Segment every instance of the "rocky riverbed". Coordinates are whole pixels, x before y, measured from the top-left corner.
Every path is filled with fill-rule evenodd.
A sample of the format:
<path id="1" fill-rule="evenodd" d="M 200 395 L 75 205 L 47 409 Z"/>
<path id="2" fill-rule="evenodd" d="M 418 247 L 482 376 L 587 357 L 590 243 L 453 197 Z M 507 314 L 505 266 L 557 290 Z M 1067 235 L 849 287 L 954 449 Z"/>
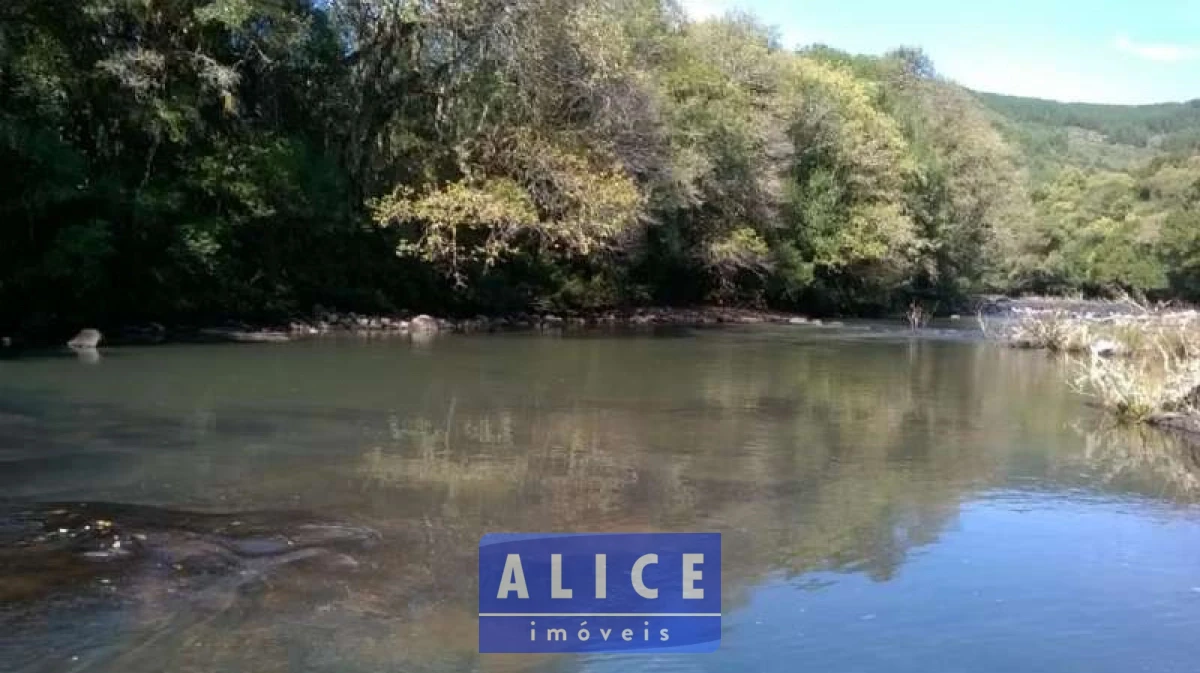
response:
<path id="1" fill-rule="evenodd" d="M 94 590 L 120 592 L 153 581 L 171 593 L 226 605 L 232 602 L 238 591 L 299 563 L 333 572 L 349 572 L 357 566 L 353 552 L 371 547 L 380 537 L 369 528 L 285 512 L 254 512 L 223 514 L 199 513 L 117 503 L 9 503 L 0 506 L 0 604 L 11 606 L 19 602 L 40 600 L 55 594 Z"/>

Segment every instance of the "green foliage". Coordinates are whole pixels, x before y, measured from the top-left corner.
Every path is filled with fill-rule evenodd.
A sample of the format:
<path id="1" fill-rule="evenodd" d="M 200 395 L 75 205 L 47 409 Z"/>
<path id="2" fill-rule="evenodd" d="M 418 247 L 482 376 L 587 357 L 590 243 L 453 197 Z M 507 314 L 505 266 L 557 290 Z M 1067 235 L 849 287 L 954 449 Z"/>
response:
<path id="1" fill-rule="evenodd" d="M 970 93 L 941 78 L 924 52 L 906 46 L 882 57 L 850 55 L 822 45 L 788 53 L 772 29 L 742 13 L 694 23 L 663 0 L 442 0 L 285 0 L 11 0 L 0 13 L 0 228 L 0 330 L 36 323 L 69 330 L 84 321 L 195 320 L 304 311 L 316 303 L 357 311 L 401 307 L 448 312 L 590 308 L 645 301 L 769 302 L 783 307 L 835 311 L 882 311 L 928 299 L 952 303 L 979 289 L 1128 290 L 1195 297 L 1200 290 L 1200 166 L 1189 155 L 1200 133 L 1196 104 L 1131 108 L 1067 105 Z"/>

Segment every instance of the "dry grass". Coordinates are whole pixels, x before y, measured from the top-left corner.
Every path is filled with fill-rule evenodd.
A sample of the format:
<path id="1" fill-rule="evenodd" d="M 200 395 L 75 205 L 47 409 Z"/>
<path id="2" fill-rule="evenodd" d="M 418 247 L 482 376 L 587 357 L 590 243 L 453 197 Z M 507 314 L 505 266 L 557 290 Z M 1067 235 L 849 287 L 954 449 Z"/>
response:
<path id="1" fill-rule="evenodd" d="M 1090 397 L 1122 419 L 1133 422 L 1152 422 L 1168 414 L 1183 414 L 1192 415 L 1200 413 L 1196 406 L 1197 389 L 1200 385 L 1200 360 L 1171 358 L 1161 361 L 1143 357 L 1109 358 L 1095 355 L 1078 364 L 1072 387 L 1083 395 Z"/>
<path id="2" fill-rule="evenodd" d="M 1143 356 L 1167 356 L 1184 359 L 1200 358 L 1200 313 L 1193 311 L 1110 316 L 1097 318 L 1084 317 L 1058 311 L 1027 314 L 1010 325 L 1001 334 L 1013 347 L 1043 349 L 1054 352 L 1073 353 L 1086 353 L 1101 350 L 1101 346 L 1111 346 L 1115 354 L 1134 357 Z"/>
<path id="3" fill-rule="evenodd" d="M 1200 416 L 1200 315 L 1195 311 L 1143 311 L 1138 314 L 1090 317 L 1058 312 L 1027 313 L 1002 334 L 1015 347 L 1044 349 L 1054 352 L 1084 356 L 1077 360 L 1071 382 L 1073 387 L 1122 419 L 1133 422 L 1153 422 L 1166 416 Z"/>

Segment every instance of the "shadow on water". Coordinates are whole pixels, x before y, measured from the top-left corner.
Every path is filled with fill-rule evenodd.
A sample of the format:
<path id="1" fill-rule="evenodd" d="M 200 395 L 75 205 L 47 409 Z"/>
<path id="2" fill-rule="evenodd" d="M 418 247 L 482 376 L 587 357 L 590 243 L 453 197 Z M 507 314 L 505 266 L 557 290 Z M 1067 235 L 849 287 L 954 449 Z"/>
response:
<path id="1" fill-rule="evenodd" d="M 290 564 L 213 612 L 190 599 L 198 590 L 149 571 L 139 581 L 75 588 L 75 600 L 36 602 L 39 617 L 0 637 L 0 643 L 23 653 L 17 671 L 67 668 L 73 655 L 93 670 L 575 670 L 576 659 L 486 658 L 475 655 L 476 545 L 484 532 L 714 530 L 724 534 L 723 586 L 728 614 L 751 610 L 758 588 L 784 577 L 817 594 L 840 591 L 840 577 L 862 578 L 874 586 L 894 583 L 922 550 L 938 550 L 956 530 L 965 507 L 1001 490 L 1039 492 L 1084 489 L 1102 498 L 1160 499 L 1172 483 L 1174 503 L 1191 503 L 1195 484 L 1186 463 L 1159 459 L 1160 450 L 1072 429 L 1085 412 L 1045 357 L 954 340 L 836 338 L 832 333 L 733 330 L 696 333 L 687 338 L 450 337 L 415 348 L 383 343 L 338 343 L 274 347 L 134 349 L 85 371 L 73 362 L 18 363 L 24 376 L 0 380 L 0 489 L 27 500 L 95 500 L 129 502 L 235 518 L 248 509 L 302 509 L 379 532 L 378 544 L 355 551 L 352 573 Z M 285 535 L 292 521 L 276 520 L 265 536 Z M 929 586 L 930 600 L 959 601 Z M 176 522 L 168 528 L 186 539 L 189 530 Z"/>

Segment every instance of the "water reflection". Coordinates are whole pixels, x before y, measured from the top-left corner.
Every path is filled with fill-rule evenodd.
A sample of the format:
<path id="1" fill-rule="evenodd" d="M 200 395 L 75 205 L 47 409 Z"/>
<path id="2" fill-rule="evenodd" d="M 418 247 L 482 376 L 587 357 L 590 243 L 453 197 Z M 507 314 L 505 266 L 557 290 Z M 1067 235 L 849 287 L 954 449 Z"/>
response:
<path id="1" fill-rule="evenodd" d="M 94 365 L 100 363 L 101 359 L 100 352 L 94 348 L 89 349 L 85 348 L 80 349 L 72 349 L 78 361 L 84 364 Z"/>
<path id="2" fill-rule="evenodd" d="M 1085 449 L 1082 455 L 1084 466 L 1095 473 L 1096 479 L 1115 488 L 1129 488 L 1130 484 L 1145 493 L 1157 488 L 1159 497 L 1191 502 L 1200 494 L 1200 447 L 1195 440 L 1173 432 L 1140 425 L 1102 423 L 1091 427 L 1079 425 L 1075 429 L 1085 438 Z"/>
<path id="3" fill-rule="evenodd" d="M 783 586 L 815 595 L 843 596 L 843 577 L 866 580 L 865 596 L 897 582 L 918 552 L 986 555 L 989 549 L 944 540 L 961 527 L 964 508 L 1015 492 L 1028 493 L 1022 507 L 1042 507 L 1041 493 L 1084 505 L 1092 497 L 1195 501 L 1194 463 L 1150 443 L 1076 430 L 1089 413 L 1062 383 L 1052 359 L 977 343 L 915 340 L 902 335 L 843 340 L 836 333 L 759 329 L 704 333 L 676 339 L 453 337 L 402 348 L 386 341 L 130 351 L 87 376 L 66 372 L 54 361 L 0 363 L 0 389 L 12 410 L 0 409 L 0 454 L 12 468 L 0 474 L 0 487 L 16 497 L 118 500 L 203 509 L 304 509 L 370 526 L 383 534 L 383 544 L 358 558 L 359 570 L 341 575 L 289 570 L 232 609 L 163 617 L 163 610 L 109 604 L 111 619 L 61 621 L 97 671 L 307 668 L 315 670 L 575 670 L 580 659 L 480 658 L 475 654 L 475 547 L 484 532 L 714 530 L 726 536 L 723 575 L 727 614 L 753 614 L 763 586 Z M 45 657 L 26 658 L 30 671 L 55 658 L 62 643 L 38 628 L 25 628 L 20 645 Z M 931 578 L 923 587 L 923 600 L 954 604 L 962 599 Z M 90 649 L 100 634 L 117 643 L 105 657 Z"/>

